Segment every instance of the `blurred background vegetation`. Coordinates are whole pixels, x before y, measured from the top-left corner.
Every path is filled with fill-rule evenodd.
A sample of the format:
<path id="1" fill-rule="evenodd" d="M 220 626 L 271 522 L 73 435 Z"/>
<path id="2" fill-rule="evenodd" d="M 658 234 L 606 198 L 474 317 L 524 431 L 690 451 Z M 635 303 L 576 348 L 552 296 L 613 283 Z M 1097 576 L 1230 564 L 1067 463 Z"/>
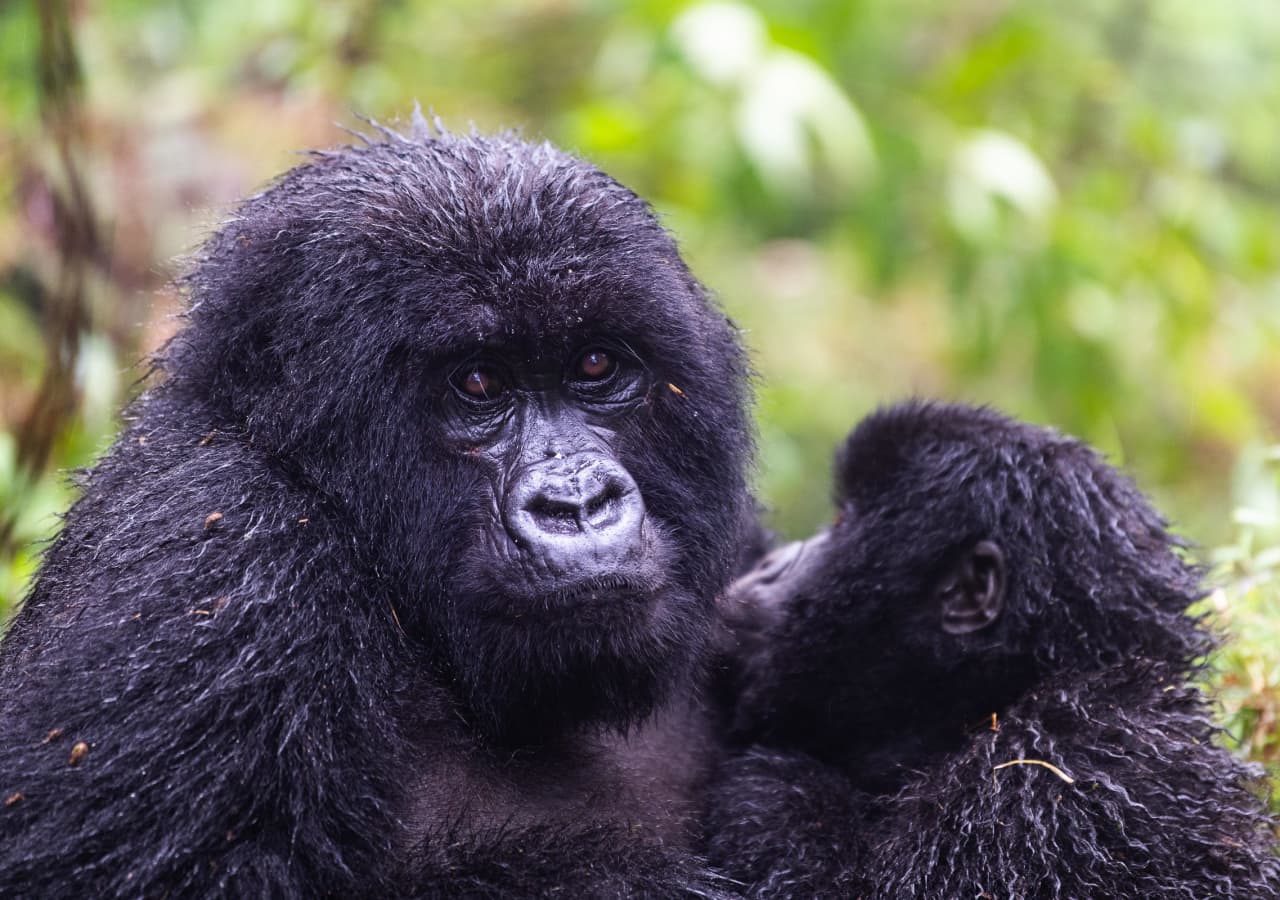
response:
<path id="1" fill-rule="evenodd" d="M 802 535 L 828 516 L 828 459 L 835 440 L 874 404 L 916 393 L 978 401 L 1084 436 L 1133 473 L 1213 568 L 1209 607 L 1234 637 L 1217 665 L 1229 733 L 1255 758 L 1280 764 L 1280 454 L 1272 447 L 1280 438 L 1280 7 L 1272 0 L 770 0 L 760 3 L 580 0 L 168 0 L 0 0 L 0 620 L 15 607 L 74 488 L 67 471 L 88 465 L 112 438 L 120 405 L 138 390 L 146 355 L 175 329 L 172 275 L 235 200 L 298 161 L 297 150 L 348 141 L 363 115 L 396 124 L 419 102 L 454 130 L 515 128 L 583 154 L 652 200 L 700 275 L 745 329 L 759 370 L 760 490 L 783 534 Z"/>

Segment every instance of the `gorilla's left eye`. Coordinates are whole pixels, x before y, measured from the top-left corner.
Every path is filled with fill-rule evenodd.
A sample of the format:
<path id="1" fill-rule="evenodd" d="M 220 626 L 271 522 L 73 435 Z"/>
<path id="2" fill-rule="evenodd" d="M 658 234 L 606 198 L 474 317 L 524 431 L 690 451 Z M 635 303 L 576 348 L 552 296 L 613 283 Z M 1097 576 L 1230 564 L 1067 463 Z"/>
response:
<path id="1" fill-rule="evenodd" d="M 486 402 L 496 400 L 506 392 L 506 385 L 500 373 L 495 367 L 482 363 L 473 363 L 456 370 L 451 379 L 456 390 L 473 402 Z"/>
<path id="2" fill-rule="evenodd" d="M 581 354 L 574 368 L 573 376 L 575 380 L 588 381 L 603 381 L 613 374 L 617 367 L 617 363 L 614 357 L 606 350 L 599 348 L 590 348 Z"/>

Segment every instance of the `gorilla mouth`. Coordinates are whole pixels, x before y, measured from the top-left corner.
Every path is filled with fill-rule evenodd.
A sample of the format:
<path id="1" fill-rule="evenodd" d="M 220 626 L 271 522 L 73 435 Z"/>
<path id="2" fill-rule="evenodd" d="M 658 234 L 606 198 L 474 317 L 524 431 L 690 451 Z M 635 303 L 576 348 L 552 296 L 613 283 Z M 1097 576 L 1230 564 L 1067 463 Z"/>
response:
<path id="1" fill-rule="evenodd" d="M 651 598 L 657 594 L 657 586 L 649 579 L 633 576 L 617 574 L 588 577 L 558 588 L 542 595 L 548 602 L 558 607 L 569 607 L 602 603 L 611 604 Z"/>
<path id="2" fill-rule="evenodd" d="M 477 539 L 482 551 L 467 558 L 454 579 L 455 594 L 472 618 L 528 624 L 531 620 L 576 617 L 581 624 L 622 625 L 658 608 L 669 588 L 670 548 L 659 526 L 642 516 L 631 539 L 625 547 L 598 547 L 593 535 L 574 536 L 568 547 L 520 545 L 504 532 L 484 534 Z"/>
<path id="3" fill-rule="evenodd" d="M 492 602 L 483 610 L 484 618 L 526 622 L 531 618 L 581 617 L 585 612 L 608 616 L 633 616 L 656 605 L 662 594 L 663 582 L 640 572 L 620 572 L 541 584 L 531 583 L 498 591 Z"/>

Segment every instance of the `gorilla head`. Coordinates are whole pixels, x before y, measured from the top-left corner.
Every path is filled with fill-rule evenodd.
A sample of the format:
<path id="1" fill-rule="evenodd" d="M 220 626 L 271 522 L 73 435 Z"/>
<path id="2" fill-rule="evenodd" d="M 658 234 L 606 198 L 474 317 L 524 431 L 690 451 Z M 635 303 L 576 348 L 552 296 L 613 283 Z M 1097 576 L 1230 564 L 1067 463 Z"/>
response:
<path id="1" fill-rule="evenodd" d="M 752 691 L 766 709 L 743 706 L 775 729 L 814 730 L 830 739 L 832 718 L 849 726 L 838 733 L 860 742 L 895 728 L 910 742 L 922 743 L 936 730 L 972 725 L 1055 672 L 1092 672 L 1140 657 L 1185 667 L 1210 648 L 1210 640 L 1185 611 L 1200 593 L 1197 569 L 1182 558 L 1158 514 L 1131 483 L 1082 442 L 979 408 L 916 402 L 881 410 L 860 423 L 841 449 L 836 462 L 838 515 L 835 524 L 814 538 L 780 549 L 737 583 L 734 592 L 740 618 L 765 618 L 776 631 Z"/>
<path id="2" fill-rule="evenodd" d="M 1097 668 L 1122 661 L 1134 654 L 1185 661 L 1206 648 L 1183 614 L 1199 591 L 1198 572 L 1181 557 L 1160 516 L 1132 483 L 1084 443 L 1051 430 L 1018 422 L 986 408 L 916 402 L 885 409 L 867 419 L 851 434 L 836 461 L 841 514 L 832 537 L 858 551 L 843 561 L 868 607 L 886 605 L 877 618 L 893 617 L 927 657 L 946 663 L 974 655 L 1020 659 L 1037 669 L 1059 669 L 1067 661 L 1081 668 Z M 1171 632 L 1186 639 L 1171 643 Z"/>
<path id="3" fill-rule="evenodd" d="M 627 727 L 651 710 L 702 654 L 711 599 L 723 589 L 748 510 L 745 471 L 751 448 L 744 360 L 735 329 L 709 300 L 644 202 L 595 168 L 549 147 L 506 138 L 429 134 L 419 126 L 412 135 L 316 156 L 243 206 L 211 241 L 190 275 L 191 322 L 167 352 L 168 402 L 203 404 L 327 497 L 357 527 L 370 568 L 394 586 L 397 620 L 424 660 L 454 691 L 466 716 L 496 738 L 537 741 L 581 722 Z"/>

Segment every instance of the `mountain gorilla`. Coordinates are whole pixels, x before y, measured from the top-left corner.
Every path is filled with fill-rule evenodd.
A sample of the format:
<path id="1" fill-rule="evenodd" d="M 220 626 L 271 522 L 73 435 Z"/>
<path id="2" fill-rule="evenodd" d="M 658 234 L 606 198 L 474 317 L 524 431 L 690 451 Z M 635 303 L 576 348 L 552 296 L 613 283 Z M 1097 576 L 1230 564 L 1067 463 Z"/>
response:
<path id="1" fill-rule="evenodd" d="M 779 551 L 738 582 L 732 598 L 748 655 L 736 727 L 748 746 L 723 768 L 711 816 L 712 858 L 762 897 L 834 895 L 893 898 L 1274 897 L 1279 892 L 1275 824 L 1248 786 L 1256 774 L 1217 745 L 1203 695 L 1189 683 L 1212 640 L 1186 608 L 1201 595 L 1199 572 L 1184 561 L 1163 523 L 1135 488 L 1081 443 L 983 409 L 913 403 L 875 413 L 854 430 L 837 461 L 839 519 L 826 533 Z"/>
<path id="2" fill-rule="evenodd" d="M 692 277 L 646 204 L 603 173 L 544 144 L 430 133 L 419 124 L 412 133 L 315 156 L 242 205 L 201 251 L 187 280 L 189 321 L 159 358 L 163 377 L 135 403 L 122 436 L 92 471 L 4 643 L 0 666 L 0 895 L 158 897 L 163 896 L 334 897 L 422 895 L 712 896 L 723 884 L 693 855 L 714 734 L 700 695 L 714 600 L 724 589 L 753 514 L 744 477 L 751 452 L 746 366 L 736 330 Z"/>

